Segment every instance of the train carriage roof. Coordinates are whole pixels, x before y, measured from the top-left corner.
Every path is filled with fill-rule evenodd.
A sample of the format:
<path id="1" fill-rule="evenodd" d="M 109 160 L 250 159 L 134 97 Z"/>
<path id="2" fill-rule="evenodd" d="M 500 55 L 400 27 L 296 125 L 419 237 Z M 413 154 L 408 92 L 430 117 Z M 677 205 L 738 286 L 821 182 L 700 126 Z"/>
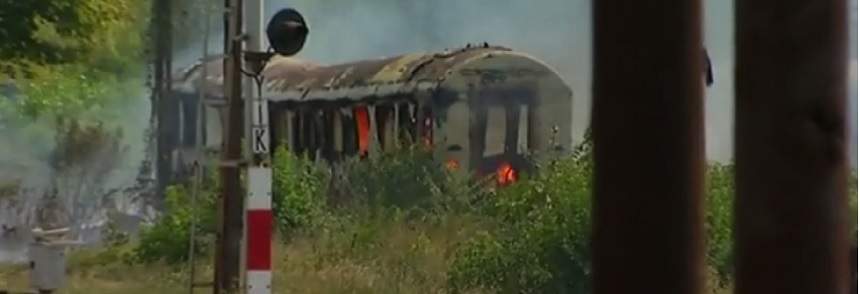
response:
<path id="1" fill-rule="evenodd" d="M 264 78 L 263 96 L 273 102 L 299 102 L 347 100 L 354 101 L 390 97 L 422 90 L 430 90 L 438 88 L 455 67 L 481 56 L 491 56 L 496 53 L 511 53 L 511 49 L 484 44 L 483 46 L 468 46 L 461 49 L 436 53 L 416 53 L 386 58 L 374 59 L 327 66 L 322 66 L 294 58 L 276 56 L 269 62 L 263 73 Z M 202 63 L 198 63 L 175 75 L 175 90 L 181 93 L 190 94 L 195 93 L 202 73 Z M 223 80 L 222 67 L 220 58 L 206 63 L 208 77 L 204 86 L 207 96 L 217 98 L 223 97 L 222 84 Z"/>

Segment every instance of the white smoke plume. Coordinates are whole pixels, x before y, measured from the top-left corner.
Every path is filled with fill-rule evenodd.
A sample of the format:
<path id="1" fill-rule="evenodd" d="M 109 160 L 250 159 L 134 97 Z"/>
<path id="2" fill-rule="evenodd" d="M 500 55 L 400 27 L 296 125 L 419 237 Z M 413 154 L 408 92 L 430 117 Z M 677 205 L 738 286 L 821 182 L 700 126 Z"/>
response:
<path id="1" fill-rule="evenodd" d="M 337 63 L 421 51 L 431 51 L 462 46 L 468 43 L 488 42 L 532 54 L 558 70 L 574 91 L 574 138 L 580 138 L 589 120 L 591 93 L 591 75 L 592 37 L 591 0 L 283 0 L 266 0 L 266 15 L 270 17 L 280 8 L 293 7 L 303 13 L 311 29 L 305 48 L 297 56 L 325 64 Z M 733 75 L 734 67 L 734 9 L 732 1 L 704 0 L 704 45 L 708 50 L 714 67 L 715 85 L 705 90 L 706 124 L 706 152 L 708 159 L 725 162 L 732 160 L 734 89 Z M 850 135 L 849 158 L 856 167 L 857 149 L 857 116 L 856 112 L 857 88 L 856 67 L 845 66 L 850 72 L 848 100 Z M 856 64 L 857 54 L 856 7 L 857 0 L 849 0 L 850 48 L 852 64 Z M 188 65 L 200 56 L 200 46 L 198 38 L 188 40 L 175 64 Z M 221 19 L 213 15 L 210 48 L 214 52 L 221 53 L 222 43 Z M 215 0 L 210 5 L 220 5 L 224 2 Z M 191 10 L 189 17 L 198 18 Z"/>

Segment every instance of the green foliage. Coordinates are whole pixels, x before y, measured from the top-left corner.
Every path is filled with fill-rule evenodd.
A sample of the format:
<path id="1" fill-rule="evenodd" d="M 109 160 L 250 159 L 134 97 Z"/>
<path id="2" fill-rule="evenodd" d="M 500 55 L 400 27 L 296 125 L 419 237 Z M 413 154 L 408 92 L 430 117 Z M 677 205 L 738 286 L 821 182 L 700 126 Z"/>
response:
<path id="1" fill-rule="evenodd" d="M 140 98 L 143 89 L 145 70 L 145 38 L 149 9 L 148 1 L 132 0 L 42 0 L 22 1 L 0 0 L 0 40 L 4 40 L 0 45 L 0 83 L 7 83 L 18 90 L 16 97 L 0 97 L 0 115 L 6 124 L 30 132 L 46 133 L 46 130 L 33 130 L 32 126 L 40 118 L 73 118 L 79 120 L 113 122 L 125 114 L 118 110 L 131 98 Z"/>
<path id="2" fill-rule="evenodd" d="M 538 172 L 505 189 L 494 189 L 458 173 L 447 172 L 426 153 L 408 148 L 373 159 L 344 162 L 340 174 L 331 174 L 307 158 L 296 156 L 281 148 L 276 151 L 274 161 L 274 195 L 276 220 L 282 233 L 289 235 L 285 242 L 292 248 L 301 248 L 301 263 L 297 264 L 304 272 L 291 275 L 309 276 L 308 271 L 320 271 L 327 266 L 337 267 L 346 264 L 363 269 L 384 268 L 385 275 L 396 275 L 395 281 L 410 281 L 417 284 L 429 283 L 456 293 L 484 290 L 500 293 L 588 293 L 591 261 L 589 248 L 593 167 L 590 141 L 576 147 L 573 156 L 552 159 L 538 167 Z M 723 289 L 731 286 L 732 258 L 732 222 L 734 187 L 732 165 L 710 164 L 706 174 L 706 255 L 712 287 Z M 187 204 L 187 191 L 180 187 L 171 187 L 168 205 L 171 213 L 146 231 L 134 255 L 140 260 L 177 262 L 186 259 L 190 213 Z M 331 201 L 338 186 L 348 186 L 349 201 L 335 203 Z M 200 223 L 212 224 L 215 209 L 206 209 L 198 217 L 211 219 Z M 856 215 L 857 192 L 851 185 L 851 210 Z M 856 171 L 848 184 L 856 185 Z M 201 227 L 201 235 L 213 232 Z M 201 207 L 214 206 L 212 202 Z"/>
<path id="3" fill-rule="evenodd" d="M 296 229 L 312 227 L 319 224 L 324 213 L 326 173 L 306 157 L 298 157 L 282 146 L 275 150 L 273 165 L 273 211 L 277 225 L 282 234 L 288 235 Z"/>
<path id="4" fill-rule="evenodd" d="M 48 66 L 29 64 L 25 68 L 29 73 L 29 78 L 16 80 L 14 84 L 20 92 L 20 96 L 15 99 L 0 98 L 0 112 L 12 126 L 23 127 L 41 117 L 54 118 L 73 118 L 85 121 L 115 121 L 128 114 L 122 112 L 123 106 L 135 98 L 140 99 L 144 89 L 140 74 L 120 76 L 113 73 L 97 71 L 85 65 L 77 64 Z M 0 82 L 4 78 L 0 72 Z"/>
<path id="5" fill-rule="evenodd" d="M 410 208 L 428 205 L 439 184 L 446 180 L 445 172 L 441 165 L 433 159 L 433 154 L 418 147 L 414 146 L 383 153 L 378 157 L 360 161 L 354 161 L 346 164 L 346 180 L 354 198 L 371 207 L 389 207 Z"/>
<path id="6" fill-rule="evenodd" d="M 216 230 L 216 189 L 207 189 L 199 191 L 196 208 L 191 205 L 191 191 L 185 186 L 170 186 L 166 192 L 166 201 L 167 213 L 160 218 L 157 222 L 143 229 L 138 243 L 134 250 L 134 257 L 136 261 L 148 263 L 162 261 L 172 264 L 178 263 L 188 259 L 192 218 L 196 220 L 196 229 L 195 233 L 198 241 L 195 250 L 196 254 L 206 253 L 206 248 L 211 248 L 211 238 Z M 210 183 L 203 186 L 217 186 Z"/>
<path id="7" fill-rule="evenodd" d="M 590 258 L 588 252 L 588 238 L 590 234 L 590 202 L 591 180 L 590 157 L 573 157 L 551 162 L 539 174 L 500 191 L 483 209 L 496 223 L 494 229 L 482 233 L 462 246 L 456 253 L 449 275 L 449 285 L 454 293 L 476 288 L 490 289 L 503 293 L 564 293 L 568 292 L 585 293 L 589 290 L 588 278 Z"/>
<path id="8" fill-rule="evenodd" d="M 590 146 L 584 145 L 577 149 L 577 159 L 565 159 L 541 169 L 541 174 L 500 191 L 482 212 L 497 224 L 459 247 L 449 271 L 449 285 L 454 292 L 477 288 L 491 289 L 503 293 L 588 293 L 589 254 L 588 249 L 590 207 Z M 706 175 L 706 189 L 705 224 L 707 243 L 706 253 L 707 263 L 714 278 L 712 287 L 722 289 L 730 287 L 733 268 L 733 214 L 734 182 L 733 165 L 714 163 L 708 167 Z M 850 219 L 856 219 L 857 209 L 856 170 L 848 180 Z M 856 223 L 852 222 L 853 243 L 858 241 Z"/>
<path id="9" fill-rule="evenodd" d="M 118 228 L 114 220 L 109 220 L 105 227 L 102 231 L 102 240 L 103 244 L 107 247 L 115 247 L 124 246 L 130 244 L 131 238 L 129 234 L 122 231 Z"/>
<path id="10" fill-rule="evenodd" d="M 708 247 L 706 257 L 709 265 L 714 268 L 724 283 L 730 278 L 732 272 L 733 220 L 734 177 L 733 170 L 733 165 L 725 165 L 713 162 L 707 169 L 706 188 L 705 227 Z"/>
<path id="11" fill-rule="evenodd" d="M 281 232 L 287 235 L 298 230 L 315 229 L 327 222 L 330 217 L 349 217 L 364 213 L 383 213 L 392 208 L 411 210 L 419 208 L 431 209 L 444 205 L 449 208 L 454 204 L 447 201 L 438 201 L 443 198 L 452 199 L 451 195 L 465 195 L 475 189 L 464 189 L 454 192 L 460 186 L 449 183 L 457 180 L 445 172 L 440 165 L 433 160 L 429 152 L 421 151 L 417 148 L 406 148 L 382 154 L 379 158 L 361 160 L 349 159 L 327 170 L 316 164 L 305 156 L 297 156 L 283 148 L 275 150 L 273 178 L 274 183 L 273 200 L 275 217 Z"/>
<path id="12" fill-rule="evenodd" d="M 0 39 L 4 40 L 0 45 L 0 60 L 25 60 L 41 64 L 55 64 L 77 62 L 83 60 L 97 64 L 110 64 L 102 60 L 120 59 L 131 60 L 135 57 L 135 52 L 142 52 L 143 36 L 148 9 L 148 1 L 128 0 L 35 0 L 23 1 L 3 0 L 0 4 L 3 8 L 0 12 Z M 132 52 L 127 49 L 137 49 Z"/>
<path id="13" fill-rule="evenodd" d="M 47 161 L 62 174 L 54 178 L 68 176 L 69 171 L 77 173 L 66 182 L 78 186 L 96 184 L 85 181 L 107 173 L 121 164 L 121 158 L 113 156 L 125 150 L 115 144 L 123 139 L 120 133 L 112 131 L 117 124 L 127 120 L 127 105 L 133 98 L 140 99 L 144 93 L 145 49 L 144 35 L 149 11 L 147 0 L 42 0 L 22 1 L 0 0 L 0 74 L 0 82 L 5 88 L 0 94 L 0 136 L 0 152 L 17 154 L 6 166 L 22 164 L 32 167 L 33 163 Z M 68 134 L 69 122 L 80 125 L 84 133 Z M 93 138 L 91 129 L 105 129 L 104 137 Z M 79 154 L 83 160 L 72 160 Z M 81 175 L 90 178 L 78 181 Z"/>

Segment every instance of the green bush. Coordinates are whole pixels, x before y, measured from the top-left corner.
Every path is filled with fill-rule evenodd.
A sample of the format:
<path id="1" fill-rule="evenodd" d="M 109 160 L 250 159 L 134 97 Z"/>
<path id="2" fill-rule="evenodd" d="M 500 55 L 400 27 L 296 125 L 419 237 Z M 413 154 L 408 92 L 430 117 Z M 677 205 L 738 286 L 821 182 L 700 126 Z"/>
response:
<path id="1" fill-rule="evenodd" d="M 722 282 L 727 282 L 732 273 L 733 219 L 734 178 L 733 165 L 728 165 L 713 163 L 707 168 L 706 181 L 706 189 L 705 224 L 707 248 L 706 253 L 707 262 L 716 272 Z"/>
<path id="2" fill-rule="evenodd" d="M 196 218 L 196 227 L 197 245 L 195 249 L 195 254 L 207 254 L 207 249 L 212 247 L 212 240 L 206 238 L 213 236 L 216 229 L 216 211 L 217 189 L 200 189 L 196 209 L 191 204 L 191 192 L 186 186 L 170 186 L 166 191 L 166 206 L 167 212 L 153 224 L 144 228 L 141 232 L 139 241 L 133 251 L 133 256 L 136 261 L 147 263 L 162 261 L 172 264 L 182 262 L 188 259 L 192 218 Z"/>
<path id="3" fill-rule="evenodd" d="M 445 169 L 433 158 L 433 154 L 416 146 L 397 149 L 390 152 L 386 152 L 375 158 L 351 161 L 346 164 L 345 179 L 354 200 L 370 207 L 397 207 L 405 209 L 417 207 L 427 207 L 435 193 L 436 189 L 445 179 Z"/>
<path id="4" fill-rule="evenodd" d="M 589 289 L 588 278 L 590 258 L 587 244 L 590 237 L 591 177 L 590 146 L 584 145 L 579 147 L 573 157 L 554 162 L 540 169 L 541 173 L 500 191 L 480 208 L 480 212 L 491 220 L 495 225 L 458 247 L 449 270 L 449 287 L 455 292 L 479 288 L 504 293 L 587 293 Z M 733 268 L 733 238 L 734 180 L 733 165 L 714 163 L 707 168 L 705 218 L 707 264 L 716 275 L 718 288 L 730 285 Z M 848 180 L 850 218 L 856 220 L 857 210 L 856 170 Z M 857 243 L 857 225 L 853 221 L 850 227 L 853 241 Z"/>
<path id="5" fill-rule="evenodd" d="M 125 245 L 130 244 L 131 238 L 130 234 L 124 232 L 119 229 L 116 223 L 113 219 L 109 219 L 105 227 L 101 230 L 102 236 L 102 244 L 107 247 L 120 247 Z"/>
<path id="6" fill-rule="evenodd" d="M 563 293 L 568 292 L 583 293 L 589 290 L 589 270 L 590 258 L 588 248 L 590 229 L 591 166 L 589 157 L 572 157 L 552 162 L 538 174 L 500 191 L 482 210 L 496 222 L 496 226 L 463 245 L 455 255 L 449 274 L 449 286 L 453 292 L 457 292 L 480 288 L 506 293 Z"/>
<path id="7" fill-rule="evenodd" d="M 306 157 L 299 157 L 290 152 L 283 146 L 275 150 L 273 165 L 273 211 L 278 228 L 285 236 L 298 229 L 311 227 L 319 225 L 325 213 L 325 184 L 328 178 L 326 173 Z"/>
<path id="8" fill-rule="evenodd" d="M 591 259 L 589 248 L 592 182 L 592 166 L 590 144 L 583 144 L 570 156 L 538 164 L 538 172 L 504 189 L 491 188 L 460 173 L 449 173 L 424 150 L 409 148 L 383 154 L 379 158 L 344 161 L 333 175 L 307 158 L 294 155 L 281 148 L 275 152 L 273 171 L 274 212 L 279 229 L 285 234 L 304 233 L 313 238 L 312 250 L 316 255 L 307 259 L 318 265 L 347 259 L 373 267 L 401 268 L 405 272 L 421 272 L 416 264 L 404 264 L 405 260 L 414 261 L 409 250 L 429 250 L 420 244 L 439 242 L 431 239 L 406 242 L 413 246 L 402 252 L 382 252 L 392 250 L 388 242 L 397 241 L 390 234 L 395 231 L 404 236 L 412 236 L 415 229 L 452 228 L 443 224 L 448 220 L 469 221 L 468 226 L 479 233 L 431 250 L 445 251 L 440 271 L 446 272 L 450 292 L 463 292 L 479 289 L 502 293 L 588 293 Z M 143 232 L 140 243 L 133 252 L 138 260 L 149 262 L 159 260 L 175 263 L 187 259 L 190 216 L 195 215 L 200 218 L 199 236 L 214 232 L 215 192 L 201 191 L 201 210 L 195 212 L 189 205 L 188 187 L 177 186 L 168 189 L 168 214 Z M 716 274 L 720 288 L 730 284 L 732 269 L 732 223 L 734 188 L 733 165 L 715 164 L 708 166 L 706 176 L 705 229 L 707 241 L 706 256 L 710 271 Z M 857 216 L 856 170 L 849 181 L 851 215 Z M 333 192 L 348 194 L 348 201 L 332 204 Z M 853 224 L 851 228 L 856 243 L 857 227 Z M 427 235 L 442 236 L 457 233 L 433 234 L 424 231 Z M 391 257 L 389 261 L 381 261 L 383 255 Z M 346 187 L 349 191 L 331 191 Z M 301 238 L 287 240 L 301 243 Z"/>
<path id="9" fill-rule="evenodd" d="M 449 285 L 454 292 L 477 288 L 491 289 L 503 293 L 589 293 L 590 252 L 588 246 L 590 235 L 592 162 L 590 143 L 579 146 L 571 157 L 553 161 L 545 167 L 539 167 L 539 174 L 499 191 L 481 210 L 482 214 L 488 216 L 496 225 L 462 245 L 455 256 L 449 271 Z M 718 274 L 721 283 L 727 282 L 731 273 L 732 255 L 733 174 L 731 165 L 713 164 L 707 170 L 706 211 L 707 256 L 708 263 Z"/>

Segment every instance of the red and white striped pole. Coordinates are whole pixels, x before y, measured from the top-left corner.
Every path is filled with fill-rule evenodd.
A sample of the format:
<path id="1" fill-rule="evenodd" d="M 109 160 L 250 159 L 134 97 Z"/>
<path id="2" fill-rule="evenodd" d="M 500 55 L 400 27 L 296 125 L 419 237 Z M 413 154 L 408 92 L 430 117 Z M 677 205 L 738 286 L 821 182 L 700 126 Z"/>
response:
<path id="1" fill-rule="evenodd" d="M 248 142 L 253 153 L 247 174 L 248 188 L 248 194 L 246 206 L 246 236 L 245 251 L 246 269 L 245 276 L 246 294 L 268 294 L 272 292 L 271 282 L 272 278 L 271 248 L 273 231 L 272 196 L 272 171 L 269 162 L 270 154 L 268 112 L 268 103 L 262 96 L 260 86 L 255 82 L 247 83 L 249 90 L 246 101 L 246 117 L 252 117 L 248 127 Z M 263 0 L 245 0 L 245 26 L 247 33 L 246 52 L 264 52 L 263 24 L 264 10 Z"/>
<path id="2" fill-rule="evenodd" d="M 273 227 L 273 215 L 271 209 L 271 190 L 272 170 L 268 167 L 253 166 L 248 169 L 249 189 L 246 220 L 247 224 L 246 253 L 246 286 L 248 294 L 266 294 L 271 293 L 272 268 L 271 255 L 271 250 Z"/>

